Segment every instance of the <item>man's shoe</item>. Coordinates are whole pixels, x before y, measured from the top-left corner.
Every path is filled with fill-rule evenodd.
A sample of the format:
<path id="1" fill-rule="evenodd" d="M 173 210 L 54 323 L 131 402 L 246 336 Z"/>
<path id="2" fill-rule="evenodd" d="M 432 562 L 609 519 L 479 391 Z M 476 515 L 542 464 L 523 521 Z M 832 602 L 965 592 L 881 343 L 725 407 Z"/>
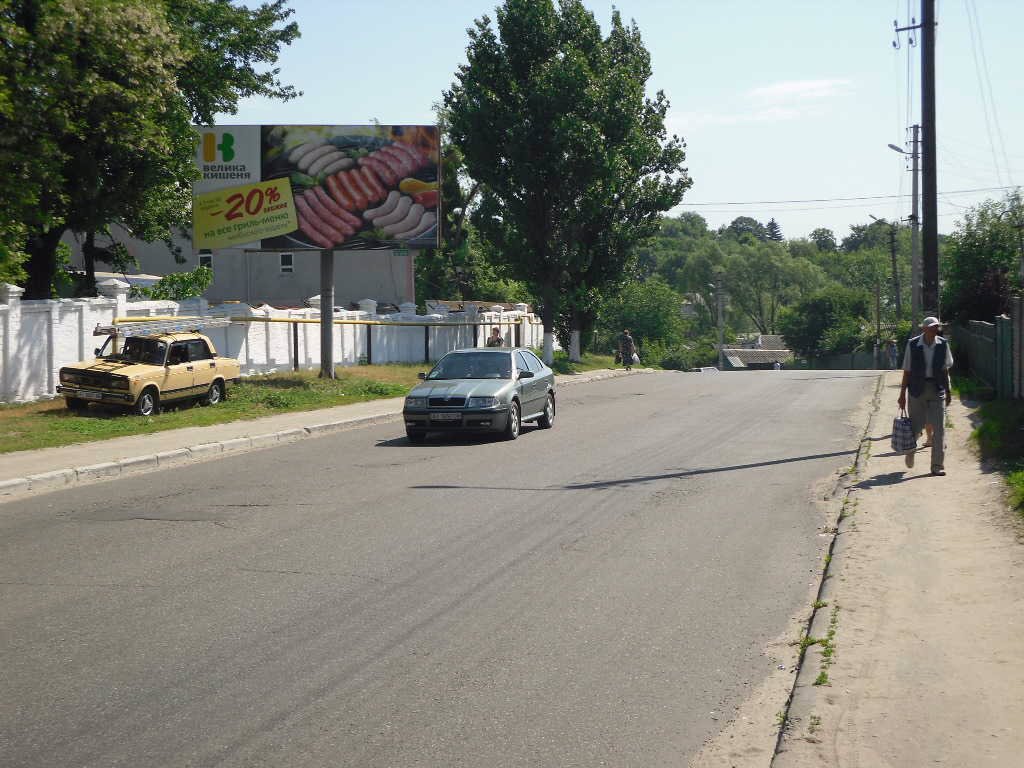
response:
<path id="1" fill-rule="evenodd" d="M 932 469 L 930 473 L 934 476 L 945 476 L 947 472 L 943 469 Z"/>
<path id="2" fill-rule="evenodd" d="M 905 453 L 905 463 L 908 468 L 914 468 L 915 450 L 911 449 Z"/>

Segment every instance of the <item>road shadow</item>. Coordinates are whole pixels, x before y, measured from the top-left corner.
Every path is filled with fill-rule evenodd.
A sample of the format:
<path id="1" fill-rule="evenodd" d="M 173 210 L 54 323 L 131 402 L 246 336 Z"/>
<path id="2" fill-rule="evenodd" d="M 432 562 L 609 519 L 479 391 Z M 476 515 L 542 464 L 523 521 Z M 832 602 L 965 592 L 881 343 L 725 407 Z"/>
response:
<path id="1" fill-rule="evenodd" d="M 451 484 L 436 484 L 409 486 L 413 489 L 436 490 L 468 489 L 479 490 L 503 490 L 561 491 L 594 490 L 608 488 L 627 488 L 635 485 L 663 480 L 677 479 L 712 474 L 788 464 L 796 462 L 855 455 L 856 451 L 848 450 L 742 464 L 680 471 L 581 483 L 573 483 L 561 486 L 551 486 L 543 488 L 457 485 Z"/>

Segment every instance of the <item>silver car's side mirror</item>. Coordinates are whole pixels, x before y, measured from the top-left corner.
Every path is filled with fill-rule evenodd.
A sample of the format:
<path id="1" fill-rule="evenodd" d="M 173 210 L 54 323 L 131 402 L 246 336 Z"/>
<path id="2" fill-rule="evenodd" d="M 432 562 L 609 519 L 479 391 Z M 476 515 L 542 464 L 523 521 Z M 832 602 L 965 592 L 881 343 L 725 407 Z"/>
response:
<path id="1" fill-rule="evenodd" d="M 417 377 L 421 380 L 425 380 L 426 378 L 426 373 L 424 372 L 419 372 Z"/>
<path id="2" fill-rule="evenodd" d="M 535 374 L 531 371 L 519 371 L 519 379 L 533 378 Z"/>

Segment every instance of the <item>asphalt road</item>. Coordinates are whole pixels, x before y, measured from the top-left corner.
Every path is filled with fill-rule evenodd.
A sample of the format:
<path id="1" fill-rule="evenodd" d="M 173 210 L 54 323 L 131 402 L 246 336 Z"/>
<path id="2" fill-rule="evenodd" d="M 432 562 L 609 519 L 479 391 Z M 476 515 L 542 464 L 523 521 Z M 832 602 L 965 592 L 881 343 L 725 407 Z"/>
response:
<path id="1" fill-rule="evenodd" d="M 516 442 L 443 440 L 412 447 L 395 423 L 190 466 L 11 502 L 0 507 L 0 763 L 7 768 L 186 766 L 299 767 L 679 766 L 720 726 L 708 713 L 727 710 L 770 672 L 763 649 L 806 603 L 812 571 L 820 571 L 821 515 L 812 505 L 809 486 L 852 461 L 876 376 L 868 372 L 770 372 L 641 375 L 563 388 L 554 430 L 527 429 Z"/>

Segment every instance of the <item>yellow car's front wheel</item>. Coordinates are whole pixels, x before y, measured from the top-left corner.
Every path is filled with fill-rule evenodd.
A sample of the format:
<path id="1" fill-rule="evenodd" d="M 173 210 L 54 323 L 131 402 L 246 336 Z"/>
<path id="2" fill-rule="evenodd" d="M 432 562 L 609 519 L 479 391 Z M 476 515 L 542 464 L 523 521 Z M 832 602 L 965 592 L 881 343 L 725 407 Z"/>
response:
<path id="1" fill-rule="evenodd" d="M 160 414 L 160 402 L 159 395 L 155 388 L 149 387 L 141 393 L 134 407 L 134 411 L 137 415 L 144 416 L 152 416 Z"/>

